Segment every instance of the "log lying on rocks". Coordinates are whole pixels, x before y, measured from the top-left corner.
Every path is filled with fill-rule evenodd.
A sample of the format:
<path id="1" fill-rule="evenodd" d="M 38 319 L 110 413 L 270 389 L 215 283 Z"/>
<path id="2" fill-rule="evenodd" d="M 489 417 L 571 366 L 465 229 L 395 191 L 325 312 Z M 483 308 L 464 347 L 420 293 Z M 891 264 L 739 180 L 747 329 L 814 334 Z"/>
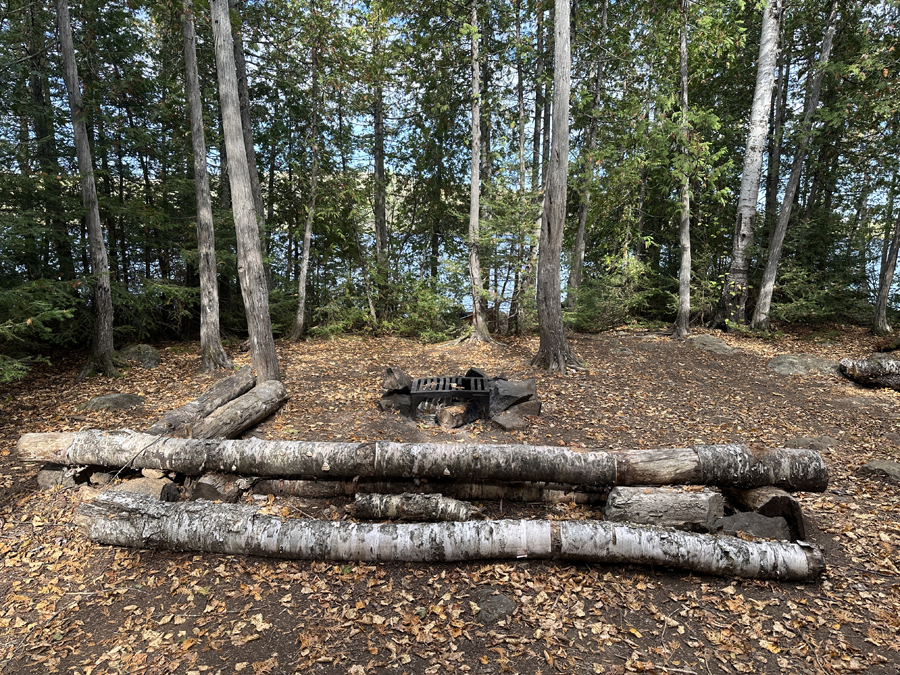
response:
<path id="1" fill-rule="evenodd" d="M 200 437 L 195 433 L 191 434 L 192 427 L 201 420 L 223 405 L 250 391 L 256 385 L 256 379 L 250 366 L 245 366 L 233 374 L 220 380 L 196 399 L 178 408 L 167 412 L 144 433 L 154 435 L 186 436 Z"/>
<path id="2" fill-rule="evenodd" d="M 407 478 L 518 481 L 550 480 L 577 485 L 713 485 L 746 489 L 772 484 L 787 490 L 823 491 L 828 485 L 828 469 L 818 452 L 804 449 L 754 449 L 740 445 L 704 445 L 681 449 L 623 451 L 619 452 L 577 451 L 552 446 L 403 443 L 384 442 L 360 443 L 244 440 L 213 440 L 162 438 L 128 431 L 104 432 L 94 430 L 72 433 L 22 435 L 17 446 L 22 460 L 70 465 L 131 466 L 135 468 L 159 468 L 193 476 L 211 470 L 263 477 L 295 478 Z"/>
<path id="3" fill-rule="evenodd" d="M 875 357 L 875 358 L 856 360 L 845 358 L 839 362 L 839 371 L 848 378 L 863 385 L 882 387 L 900 390 L 900 360 L 884 357 Z"/>
<path id="4" fill-rule="evenodd" d="M 448 481 L 374 480 L 370 479 L 348 480 L 306 480 L 264 479 L 254 484 L 255 493 L 314 498 L 326 498 L 376 493 L 395 494 L 414 492 L 429 494 L 441 494 L 459 499 L 474 501 L 484 500 L 530 502 L 595 504 L 606 501 L 608 488 L 589 490 L 579 486 L 540 482 Z"/>
<path id="5" fill-rule="evenodd" d="M 470 520 L 477 511 L 470 503 L 458 500 L 438 494 L 421 494 L 405 493 L 400 495 L 380 494 L 356 494 L 352 512 L 356 518 L 364 520 L 391 520 L 400 519 L 413 521 L 440 522 L 461 522 Z"/>
<path id="6" fill-rule="evenodd" d="M 281 382 L 276 380 L 269 380 L 259 384 L 248 392 L 217 409 L 193 426 L 193 437 L 200 439 L 234 438 L 247 429 L 257 424 L 277 411 L 288 399 L 287 391 Z"/>
<path id="7" fill-rule="evenodd" d="M 612 522 L 628 522 L 638 524 L 648 524 L 688 531 L 705 533 L 714 532 L 716 521 L 724 516 L 724 497 L 719 493 L 708 490 L 698 491 L 688 491 L 670 488 L 630 487 L 616 487 L 610 493 L 604 512 L 605 519 Z"/>
<path id="8" fill-rule="evenodd" d="M 707 574 L 793 581 L 814 579 L 826 569 L 822 552 L 812 545 L 765 541 L 752 543 L 735 537 L 694 534 L 644 526 L 630 526 L 594 521 L 505 520 L 415 524 L 369 524 L 349 522 L 287 519 L 258 513 L 256 507 L 202 502 L 163 503 L 143 496 L 105 493 L 78 508 L 76 519 L 82 531 L 93 541 L 108 545 L 327 561 L 457 561 L 486 559 L 553 558 L 611 564 L 647 564 L 668 566 Z"/>
<path id="9" fill-rule="evenodd" d="M 806 539 L 806 530 L 804 518 L 800 504 L 796 498 L 783 490 L 769 486 L 748 490 L 726 489 L 725 494 L 731 502 L 741 509 L 747 511 L 753 511 L 767 517 L 783 517 L 789 527 L 791 539 L 795 541 Z"/>

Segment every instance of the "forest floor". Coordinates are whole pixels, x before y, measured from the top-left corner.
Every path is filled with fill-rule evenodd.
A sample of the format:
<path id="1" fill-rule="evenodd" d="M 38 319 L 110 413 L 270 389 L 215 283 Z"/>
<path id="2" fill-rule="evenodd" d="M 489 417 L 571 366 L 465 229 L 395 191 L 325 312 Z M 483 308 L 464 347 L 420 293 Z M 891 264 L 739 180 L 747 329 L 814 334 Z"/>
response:
<path id="1" fill-rule="evenodd" d="M 529 365 L 536 337 L 487 346 L 423 345 L 411 340 L 347 338 L 278 345 L 290 403 L 252 434 L 271 439 L 527 443 L 601 448 L 680 447 L 701 443 L 743 442 L 778 448 L 794 437 L 831 436 L 839 442 L 823 453 L 832 477 L 826 493 L 800 493 L 810 539 L 823 548 L 829 569 L 814 583 L 783 583 L 705 576 L 661 568 L 525 560 L 455 564 L 340 564 L 112 548 L 87 541 L 72 524 L 81 491 L 37 488 L 37 467 L 18 462 L 14 443 L 23 432 L 129 428 L 143 431 L 165 411 L 196 397 L 214 378 L 196 373 L 198 344 L 160 344 L 164 362 L 156 370 L 129 369 L 122 378 L 74 381 L 84 354 L 54 358 L 52 366 L 37 366 L 25 380 L 0 387 L 0 673 L 276 674 L 281 673 L 627 673 L 900 673 L 900 488 L 856 475 L 857 468 L 873 459 L 900 459 L 900 392 L 866 389 L 828 372 L 784 377 L 765 368 L 770 357 L 787 353 L 860 358 L 873 353 L 876 339 L 859 327 L 787 327 L 777 340 L 717 334 L 738 350 L 725 356 L 689 347 L 685 343 L 623 330 L 570 337 L 589 370 L 561 377 L 534 371 Z M 413 376 L 463 373 L 470 365 L 514 379 L 535 377 L 545 410 L 524 433 L 507 433 L 480 422 L 455 432 L 376 410 L 387 365 L 398 365 Z M 491 506 L 495 513 L 558 518 L 594 517 L 590 506 L 502 504 Z M 145 406 L 126 412 L 77 412 L 75 406 L 109 391 L 145 395 Z M 296 514 L 341 519 L 343 502 L 305 501 L 284 507 Z M 509 618 L 487 625 L 476 621 L 478 607 L 501 594 L 511 601 Z M 248 354 L 230 353 L 237 363 L 247 363 Z"/>

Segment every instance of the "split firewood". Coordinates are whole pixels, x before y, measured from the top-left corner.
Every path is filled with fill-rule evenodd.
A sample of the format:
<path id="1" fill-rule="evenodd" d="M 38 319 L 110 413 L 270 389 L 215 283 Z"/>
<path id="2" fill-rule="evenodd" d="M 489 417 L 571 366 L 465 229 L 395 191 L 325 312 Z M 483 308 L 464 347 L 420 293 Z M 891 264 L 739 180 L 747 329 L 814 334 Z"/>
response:
<path id="1" fill-rule="evenodd" d="M 208 471 L 220 471 L 252 476 L 288 478 L 401 478 L 512 481 L 551 481 L 579 485 L 713 485 L 748 489 L 772 484 L 787 490 L 823 491 L 828 485 L 828 469 L 818 452 L 805 449 L 754 449 L 741 445 L 705 445 L 679 449 L 617 451 L 571 450 L 553 446 L 405 443 L 380 442 L 362 443 L 244 440 L 204 440 L 154 437 L 125 430 L 116 432 L 89 431 L 54 434 L 25 434 L 18 440 L 18 451 L 22 460 L 72 465 L 126 466 L 172 470 L 189 476 Z"/>
<path id="2" fill-rule="evenodd" d="M 670 488 L 632 487 L 615 487 L 610 493 L 604 512 L 605 519 L 614 522 L 628 522 L 638 524 L 648 524 L 688 531 L 709 533 L 715 531 L 715 522 L 724 516 L 724 499 L 720 493 L 708 490 L 698 491 L 688 491 Z"/>
<path id="3" fill-rule="evenodd" d="M 419 494 L 405 493 L 400 495 L 378 494 L 356 494 L 352 512 L 356 518 L 364 520 L 401 520 L 434 522 L 443 521 L 461 522 L 470 520 L 478 511 L 470 503 L 458 500 L 439 494 Z"/>
<path id="4" fill-rule="evenodd" d="M 267 418 L 284 405 L 288 398 L 287 390 L 279 380 L 269 380 L 259 384 L 248 392 L 217 409 L 193 426 L 192 430 L 194 438 L 206 439 L 219 438 L 234 438 L 247 429 Z"/>
<path id="5" fill-rule="evenodd" d="M 233 374 L 220 380 L 196 399 L 178 408 L 167 412 L 144 433 L 153 435 L 188 436 L 198 437 L 196 433 L 191 434 L 191 430 L 194 425 L 220 407 L 251 390 L 256 385 L 256 379 L 250 366 L 245 366 Z"/>
<path id="6" fill-rule="evenodd" d="M 451 561 L 501 559 L 559 559 L 611 564 L 640 564 L 668 566 L 708 574 L 789 581 L 812 580 L 826 569 L 821 550 L 809 544 L 772 541 L 747 541 L 735 537 L 689 533 L 646 526 L 631 526 L 598 521 L 491 520 L 408 524 L 382 524 L 290 519 L 263 514 L 251 505 L 187 502 L 165 503 L 140 495 L 105 493 L 78 507 L 76 521 L 85 535 L 99 544 L 224 554 L 330 561 Z"/>
<path id="7" fill-rule="evenodd" d="M 753 511 L 768 517 L 783 517 L 787 523 L 790 531 L 791 539 L 795 541 L 806 539 L 806 530 L 804 518 L 800 504 L 796 498 L 783 490 L 770 486 L 766 486 L 749 490 L 724 489 L 725 496 L 740 509 L 748 511 Z"/>

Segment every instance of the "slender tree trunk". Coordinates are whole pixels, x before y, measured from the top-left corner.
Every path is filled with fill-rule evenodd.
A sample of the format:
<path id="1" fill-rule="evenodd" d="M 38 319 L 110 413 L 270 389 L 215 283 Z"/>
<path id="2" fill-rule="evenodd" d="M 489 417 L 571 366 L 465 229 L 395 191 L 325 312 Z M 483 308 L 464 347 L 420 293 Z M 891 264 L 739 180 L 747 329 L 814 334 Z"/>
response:
<path id="1" fill-rule="evenodd" d="M 537 299 L 540 339 L 539 349 L 531 364 L 553 372 L 565 374 L 567 367 L 582 368 L 582 363 L 572 352 L 567 341 L 562 319 L 560 265 L 562 243 L 566 212 L 567 184 L 569 153 L 569 104 L 571 61 L 569 37 L 570 25 L 568 0 L 555 0 L 555 20 L 553 108 L 553 142 L 547 186 L 545 190 L 545 213 L 541 221 L 537 283 Z"/>
<path id="2" fill-rule="evenodd" d="M 472 323 L 473 329 L 469 340 L 476 342 L 490 342 L 491 338 L 485 322 L 481 271 L 479 255 L 480 237 L 480 173 L 481 151 L 481 98 L 478 30 L 477 0 L 472 0 L 470 22 L 473 32 L 470 38 L 471 46 L 472 103 L 471 123 L 470 202 L 468 240 L 470 281 L 473 305 L 472 314 Z"/>
<path id="3" fill-rule="evenodd" d="M 680 248 L 681 255 L 679 277 L 678 307 L 673 338 L 684 338 L 689 334 L 690 306 L 691 259 L 690 222 L 690 175 L 686 170 L 682 179 L 681 194 L 681 208 L 679 232 Z M 688 93 L 688 10 L 690 0 L 683 0 L 681 8 L 682 19 L 680 33 L 679 63 L 680 79 L 681 131 L 684 145 L 682 151 L 685 156 L 685 165 L 689 166 L 689 135 L 691 131 L 688 119 L 689 112 Z"/>
<path id="4" fill-rule="evenodd" d="M 525 146 L 526 141 L 525 124 L 524 67 L 522 56 L 522 29 L 521 22 L 522 0 L 516 0 L 516 67 L 517 77 L 516 86 L 518 110 L 518 152 L 519 188 L 519 225 L 516 231 L 516 250 L 513 280 L 513 293 L 510 303 L 508 333 L 521 335 L 524 328 L 524 312 L 522 288 L 526 232 L 521 222 L 525 218 L 527 210 Z"/>
<path id="5" fill-rule="evenodd" d="M 227 0 L 210 0 L 223 127 L 228 156 L 230 185 L 237 238 L 238 270 L 249 330 L 251 358 L 259 381 L 280 379 L 278 361 L 271 326 L 268 295 L 259 236 L 243 138 L 233 45 Z"/>
<path id="6" fill-rule="evenodd" d="M 91 353 L 87 363 L 79 374 L 79 379 L 98 372 L 113 377 L 119 374 L 114 364 L 113 311 L 107 254 L 102 231 L 94 175 L 74 50 L 74 44 L 67 0 L 57 0 L 56 5 L 65 83 L 67 88 L 80 177 L 82 197 L 85 210 L 85 220 L 91 259 L 91 271 L 94 277 L 93 285 L 94 325 Z"/>
<path id="7" fill-rule="evenodd" d="M 387 280 L 389 275 L 388 258 L 388 234 L 387 227 L 386 204 L 385 142 L 384 133 L 383 84 L 379 76 L 374 88 L 373 113 L 374 131 L 373 140 L 374 182 L 374 215 L 376 266 L 376 276 L 378 301 L 381 306 L 386 302 L 387 286 Z M 380 41 L 376 46 L 376 53 L 380 52 Z"/>
<path id="8" fill-rule="evenodd" d="M 765 235 L 766 241 L 777 220 L 777 201 L 781 167 L 784 121 L 786 113 L 787 93 L 789 89 L 790 65 L 790 40 L 785 50 L 779 55 L 779 74 L 772 103 L 771 140 L 768 156 L 766 184 L 765 209 Z"/>
<path id="9" fill-rule="evenodd" d="M 599 112 L 599 99 L 602 88 L 607 58 L 605 54 L 597 59 L 593 84 L 591 92 L 592 104 L 588 119 L 587 137 L 584 144 L 580 165 L 581 180 L 580 200 L 578 214 L 578 223 L 572 257 L 571 268 L 567 283 L 566 306 L 572 308 L 576 306 L 576 296 L 581 284 L 585 253 L 586 224 L 591 200 L 592 166 L 598 129 L 597 116 Z M 599 49 L 605 49 L 608 29 L 608 0 L 604 0 L 601 18 L 601 35 L 599 41 Z"/>
<path id="10" fill-rule="evenodd" d="M 532 140 L 532 164 L 531 187 L 534 192 L 540 189 L 541 165 L 541 142 L 542 116 L 544 108 L 544 86 L 543 82 L 544 72 L 543 20 L 544 10 L 540 3 L 537 12 L 536 39 L 535 84 L 535 107 Z"/>
<path id="11" fill-rule="evenodd" d="M 893 283 L 900 244 L 900 216 L 898 216 L 894 225 L 889 249 L 880 272 L 879 284 L 875 307 L 875 312 L 873 329 L 876 334 L 885 335 L 894 333 L 887 319 L 887 308 L 891 287 Z"/>
<path id="12" fill-rule="evenodd" d="M 218 369 L 228 369 L 233 366 L 222 348 L 219 327 L 219 309 L 218 284 L 210 188 L 206 162 L 206 149 L 202 105 L 198 77 L 192 0 L 183 0 L 183 29 L 185 64 L 185 84 L 190 116 L 197 212 L 197 228 L 201 305 L 200 329 L 201 355 L 200 371 L 205 372 Z"/>
<path id="13" fill-rule="evenodd" d="M 766 147 L 768 131 L 767 116 L 770 109 L 775 76 L 782 7 L 782 0 L 770 0 L 763 14 L 757 69 L 757 75 L 746 145 L 730 267 L 723 285 L 714 325 L 723 326 L 728 322 L 743 325 L 746 321 L 746 304 L 749 288 L 750 248 L 753 244 L 763 156 Z"/>
<path id="14" fill-rule="evenodd" d="M 812 133 L 812 119 L 818 107 L 825 67 L 829 59 L 838 17 L 839 1 L 833 0 L 817 65 L 810 71 L 807 81 L 807 99 L 797 147 L 775 230 L 770 243 L 766 265 L 763 275 L 759 296 L 751 324 L 752 329 L 767 330 L 769 326 L 769 314 L 781 252 L 791 213 L 797 194 L 807 149 Z"/>

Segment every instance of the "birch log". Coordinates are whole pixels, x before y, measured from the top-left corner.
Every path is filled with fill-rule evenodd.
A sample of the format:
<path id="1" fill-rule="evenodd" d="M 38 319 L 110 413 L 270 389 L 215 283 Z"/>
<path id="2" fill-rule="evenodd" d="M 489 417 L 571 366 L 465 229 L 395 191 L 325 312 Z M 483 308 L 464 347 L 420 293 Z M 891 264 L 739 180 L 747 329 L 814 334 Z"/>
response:
<path id="1" fill-rule="evenodd" d="M 164 503 L 139 495 L 105 493 L 79 507 L 75 518 L 82 532 L 93 541 L 107 545 L 326 561 L 453 561 L 518 558 L 575 560 L 608 564 L 646 564 L 667 566 L 708 574 L 791 581 L 814 579 L 826 569 L 822 552 L 812 545 L 770 541 L 749 542 L 735 537 L 694 534 L 643 526 L 626 526 L 597 521 L 553 521 L 513 520 L 412 524 L 369 524 L 348 522 L 288 519 L 259 513 L 255 507 L 197 502 Z"/>
<path id="2" fill-rule="evenodd" d="M 421 494 L 405 493 L 400 495 L 382 494 L 356 494 L 352 512 L 356 518 L 364 520 L 389 520 L 400 519 L 416 521 L 436 521 L 461 522 L 470 520 L 477 511 L 470 503 L 454 499 L 437 493 L 425 495 Z"/>
<path id="3" fill-rule="evenodd" d="M 404 443 L 383 442 L 358 443 L 289 441 L 189 439 L 155 437 L 126 430 L 107 432 L 94 430 L 71 433 L 24 434 L 17 445 L 21 459 L 67 465 L 131 466 L 135 468 L 157 468 L 193 476 L 208 471 L 221 471 L 251 476 L 289 478 L 401 478 L 512 481 L 540 481 L 549 479 L 561 483 L 591 486 L 634 485 L 712 485 L 747 489 L 771 484 L 787 490 L 823 491 L 828 485 L 828 467 L 816 451 L 804 449 L 756 449 L 741 445 L 705 445 L 682 449 L 613 451 L 571 450 L 554 446 Z"/>
<path id="4" fill-rule="evenodd" d="M 269 380 L 259 384 L 248 392 L 217 409 L 193 426 L 193 437 L 201 439 L 232 438 L 270 416 L 287 401 L 288 395 L 284 386 L 279 380 Z"/>
<path id="5" fill-rule="evenodd" d="M 167 412 L 144 433 L 158 435 L 188 436 L 199 437 L 196 433 L 190 433 L 193 426 L 213 412 L 218 408 L 250 391 L 257 382 L 250 366 L 245 366 L 233 374 L 220 380 L 194 400 L 178 408 Z"/>
<path id="6" fill-rule="evenodd" d="M 855 360 L 847 358 L 840 360 L 839 369 L 842 374 L 853 381 L 866 385 L 882 387 L 900 390 L 900 360 L 889 358 L 878 357 L 867 359 Z"/>
<path id="7" fill-rule="evenodd" d="M 613 488 L 610 494 L 604 512 L 605 520 L 613 522 L 628 522 L 638 524 L 648 524 L 688 531 L 709 533 L 715 531 L 715 522 L 724 516 L 724 499 L 720 493 L 707 490 L 699 491 L 686 491 L 672 488 L 624 487 Z"/>

